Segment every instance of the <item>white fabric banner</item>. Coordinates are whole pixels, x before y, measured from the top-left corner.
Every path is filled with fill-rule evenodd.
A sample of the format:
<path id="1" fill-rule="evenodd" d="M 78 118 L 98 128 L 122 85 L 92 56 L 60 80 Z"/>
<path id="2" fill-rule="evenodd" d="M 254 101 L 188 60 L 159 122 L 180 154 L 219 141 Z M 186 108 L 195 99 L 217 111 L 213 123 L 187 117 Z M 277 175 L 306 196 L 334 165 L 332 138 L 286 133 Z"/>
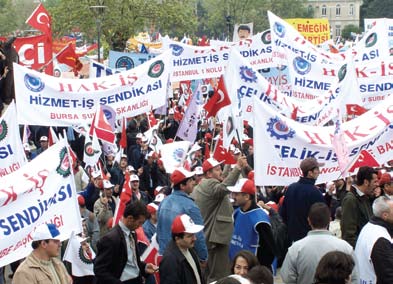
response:
<path id="1" fill-rule="evenodd" d="M 6 111 L 0 119 L 0 177 L 5 176 L 17 170 L 27 162 L 24 150 L 20 136 L 19 131 L 19 127 L 16 120 L 16 108 L 13 100 L 8 107 Z"/>
<path id="2" fill-rule="evenodd" d="M 270 39 L 270 31 L 265 31 L 254 36 L 236 43 L 215 42 L 219 45 L 214 45 L 205 47 L 197 46 L 192 46 L 171 40 L 167 37 L 163 38 L 163 50 L 172 49 L 172 67 L 171 82 L 210 78 L 218 78 L 224 72 L 228 62 L 229 54 L 231 47 L 237 47 L 243 57 L 245 57 L 254 68 L 259 69 L 267 68 L 273 66 L 271 53 L 272 51 Z"/>
<path id="3" fill-rule="evenodd" d="M 292 88 L 290 95 L 301 102 L 305 102 L 315 100 L 322 96 L 326 96 L 336 80 L 341 78 L 343 74 L 343 61 L 353 58 L 357 76 L 364 75 L 357 70 L 366 70 L 369 65 L 381 64 L 385 60 L 389 59 L 389 53 L 386 42 L 388 41 L 386 27 L 382 22 L 374 26 L 355 46 L 350 48 L 344 53 L 334 54 L 315 47 L 308 41 L 288 23 L 273 14 L 269 12 L 268 14 L 272 32 L 272 36 L 273 62 L 287 66 Z M 371 76 L 378 77 L 380 71 L 374 73 L 368 72 Z M 376 104 L 369 104 L 365 107 L 371 107 Z M 371 80 L 368 77 L 362 81 Z"/>
<path id="4" fill-rule="evenodd" d="M 189 141 L 177 141 L 171 143 L 163 144 L 160 149 L 161 156 L 161 160 L 162 160 L 167 173 L 171 174 L 176 168 L 183 166 L 188 150 L 190 143 Z"/>
<path id="5" fill-rule="evenodd" d="M 27 110 L 18 112 L 18 124 L 53 126 L 70 126 L 90 122 L 99 104 L 111 106 L 115 111 L 118 117 L 132 117 L 139 114 L 148 112 L 165 104 L 168 78 L 171 71 L 169 63 L 171 58 L 169 51 L 131 70 L 105 77 L 99 78 L 77 80 L 71 79 L 56 78 L 28 69 L 14 63 L 15 92 L 18 109 Z"/>
<path id="6" fill-rule="evenodd" d="M 284 117 L 254 98 L 254 145 L 263 145 L 263 147 L 254 147 L 255 179 L 257 185 L 287 185 L 298 180 L 301 173 L 299 165 L 304 158 L 312 156 L 326 164 L 321 167 L 321 173 L 316 183 L 322 183 L 339 179 L 341 174 L 332 142 L 335 126 L 320 127 L 305 125 Z M 393 97 L 389 97 L 385 102 L 380 104 L 365 114 L 342 124 L 341 128 L 349 153 L 349 159 L 352 163 L 357 157 L 361 150 L 368 150 L 375 158 L 381 164 L 393 159 L 392 125 L 393 119 Z"/>
<path id="7" fill-rule="evenodd" d="M 76 196 L 75 183 L 67 150 L 68 144 L 64 138 L 18 170 L 0 179 L 0 266 L 3 266 L 27 256 L 31 251 L 32 234 L 37 226 L 43 223 L 53 223 L 59 228 L 61 240 L 68 239 L 72 230 L 79 234 L 82 230 L 80 214 Z"/>

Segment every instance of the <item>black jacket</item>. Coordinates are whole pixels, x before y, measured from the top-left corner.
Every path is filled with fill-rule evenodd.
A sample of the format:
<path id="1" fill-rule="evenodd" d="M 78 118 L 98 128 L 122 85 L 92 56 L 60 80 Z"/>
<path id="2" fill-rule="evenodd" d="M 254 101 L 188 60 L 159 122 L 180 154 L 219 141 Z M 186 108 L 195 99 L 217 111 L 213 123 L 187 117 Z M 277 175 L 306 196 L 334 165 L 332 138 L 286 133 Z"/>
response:
<path id="1" fill-rule="evenodd" d="M 177 246 L 173 240 L 168 244 L 162 259 L 160 263 L 160 284 L 196 284 L 197 282 L 192 268 L 188 262 L 183 254 Z M 201 281 L 202 284 L 205 283 L 202 278 L 201 271 L 199 264 L 199 260 L 194 250 L 190 248 L 190 252 L 196 264 Z"/>
<path id="2" fill-rule="evenodd" d="M 307 220 L 310 207 L 317 202 L 325 202 L 322 194 L 315 185 L 315 180 L 310 178 L 300 177 L 299 181 L 289 185 L 284 198 L 283 204 L 280 208 L 280 214 L 288 229 L 288 235 L 290 243 L 304 238 L 311 229 Z"/>
<path id="3" fill-rule="evenodd" d="M 377 284 L 389 284 L 393 283 L 393 248 L 391 243 L 388 239 L 381 237 L 375 243 L 372 249 L 371 254 L 371 258 L 374 268 L 377 279 Z M 381 226 L 386 228 L 392 238 L 393 236 L 393 225 L 388 223 L 380 218 L 373 216 L 370 221 L 370 223 Z"/>
<path id="4" fill-rule="evenodd" d="M 120 278 L 128 259 L 127 252 L 127 245 L 124 234 L 119 225 L 117 225 L 97 242 L 97 254 L 94 263 L 94 272 L 97 279 L 97 284 L 121 284 Z M 146 276 L 145 269 L 146 264 L 140 260 L 140 255 L 138 250 L 136 234 L 132 232 L 136 244 L 137 260 L 140 271 L 139 279 L 141 284 L 143 284 L 141 275 Z"/>

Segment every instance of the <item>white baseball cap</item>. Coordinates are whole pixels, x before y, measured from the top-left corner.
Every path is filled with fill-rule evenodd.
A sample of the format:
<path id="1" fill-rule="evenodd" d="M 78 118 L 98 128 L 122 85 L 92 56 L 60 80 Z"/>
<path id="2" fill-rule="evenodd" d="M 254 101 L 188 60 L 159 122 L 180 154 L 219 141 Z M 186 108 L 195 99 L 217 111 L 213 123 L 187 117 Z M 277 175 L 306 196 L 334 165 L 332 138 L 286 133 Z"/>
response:
<path id="1" fill-rule="evenodd" d="M 156 202 L 161 203 L 165 198 L 166 197 L 164 193 L 160 193 L 158 194 L 157 194 L 154 200 L 154 202 Z"/>
<path id="2" fill-rule="evenodd" d="M 108 180 L 103 180 L 103 185 L 104 189 L 109 189 L 115 186 Z"/>
<path id="3" fill-rule="evenodd" d="M 55 224 L 50 223 L 48 224 L 44 223 L 40 225 L 39 225 L 32 234 L 32 237 L 33 241 L 47 240 L 50 239 L 59 240 L 61 239 L 57 237 L 61 234 L 60 233 Z"/>
<path id="4" fill-rule="evenodd" d="M 191 217 L 186 214 L 181 214 L 183 215 L 178 215 L 174 220 L 172 224 L 171 230 L 173 234 L 186 233 L 194 234 L 203 230 L 204 226 L 202 225 L 196 225 L 192 219 L 191 218 Z"/>
<path id="5" fill-rule="evenodd" d="M 131 183 L 133 181 L 139 181 L 139 177 L 137 175 L 133 174 L 134 175 L 131 175 L 130 179 Z"/>
<path id="6" fill-rule="evenodd" d="M 203 175 L 204 174 L 203 169 L 202 167 L 198 166 L 199 167 L 195 167 L 194 172 L 196 175 Z"/>
<path id="7" fill-rule="evenodd" d="M 207 172 L 209 170 L 217 166 L 222 164 L 222 162 L 219 162 L 213 158 L 208 158 L 210 159 L 205 160 L 202 165 L 203 171 L 203 172 Z"/>
<path id="8" fill-rule="evenodd" d="M 94 170 L 91 174 L 92 177 L 95 178 L 99 178 L 97 177 L 101 176 L 101 171 L 97 170 L 95 172 Z"/>

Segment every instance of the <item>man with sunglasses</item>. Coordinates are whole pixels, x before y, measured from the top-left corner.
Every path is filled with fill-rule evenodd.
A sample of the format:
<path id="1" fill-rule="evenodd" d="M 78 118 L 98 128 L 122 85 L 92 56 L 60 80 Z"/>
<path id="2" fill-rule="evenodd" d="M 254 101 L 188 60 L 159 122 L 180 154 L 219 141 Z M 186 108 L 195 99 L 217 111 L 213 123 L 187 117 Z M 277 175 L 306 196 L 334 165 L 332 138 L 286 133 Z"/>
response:
<path id="1" fill-rule="evenodd" d="M 197 225 L 203 225 L 204 223 L 199 207 L 195 203 L 193 199 L 189 195 L 193 191 L 195 184 L 195 173 L 187 170 L 179 166 L 171 175 L 171 181 L 173 185 L 173 193 L 163 200 L 158 210 L 157 240 L 159 244 L 159 254 L 162 255 L 172 238 L 171 234 L 171 226 L 176 216 L 183 214 L 187 214 Z M 204 235 L 202 231 L 196 234 L 195 250 L 202 265 L 206 262 L 208 254 Z"/>

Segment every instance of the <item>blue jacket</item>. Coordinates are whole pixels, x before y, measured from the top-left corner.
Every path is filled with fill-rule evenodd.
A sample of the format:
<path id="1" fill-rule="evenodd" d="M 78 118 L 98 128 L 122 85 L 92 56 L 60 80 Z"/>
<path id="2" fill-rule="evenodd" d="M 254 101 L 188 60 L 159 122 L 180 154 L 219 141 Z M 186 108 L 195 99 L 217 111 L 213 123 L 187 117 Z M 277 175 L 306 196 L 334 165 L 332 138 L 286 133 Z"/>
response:
<path id="1" fill-rule="evenodd" d="M 284 200 L 279 212 L 287 226 L 288 230 L 288 235 L 290 243 L 304 238 L 311 229 L 307 220 L 310 207 L 315 203 L 320 202 L 325 202 L 322 194 L 315 185 L 316 180 L 304 177 L 300 177 L 299 181 L 290 185 L 286 191 Z"/>
<path id="2" fill-rule="evenodd" d="M 159 244 L 159 254 L 163 256 L 166 247 L 172 239 L 171 228 L 172 223 L 176 216 L 181 214 L 185 214 L 189 215 L 196 225 L 205 225 L 199 208 L 195 203 L 193 199 L 185 193 L 181 191 L 173 191 L 173 193 L 163 200 L 160 205 L 158 211 L 157 236 L 157 240 Z M 203 231 L 196 234 L 197 239 L 194 248 L 200 260 L 207 260 L 208 253 Z"/>

